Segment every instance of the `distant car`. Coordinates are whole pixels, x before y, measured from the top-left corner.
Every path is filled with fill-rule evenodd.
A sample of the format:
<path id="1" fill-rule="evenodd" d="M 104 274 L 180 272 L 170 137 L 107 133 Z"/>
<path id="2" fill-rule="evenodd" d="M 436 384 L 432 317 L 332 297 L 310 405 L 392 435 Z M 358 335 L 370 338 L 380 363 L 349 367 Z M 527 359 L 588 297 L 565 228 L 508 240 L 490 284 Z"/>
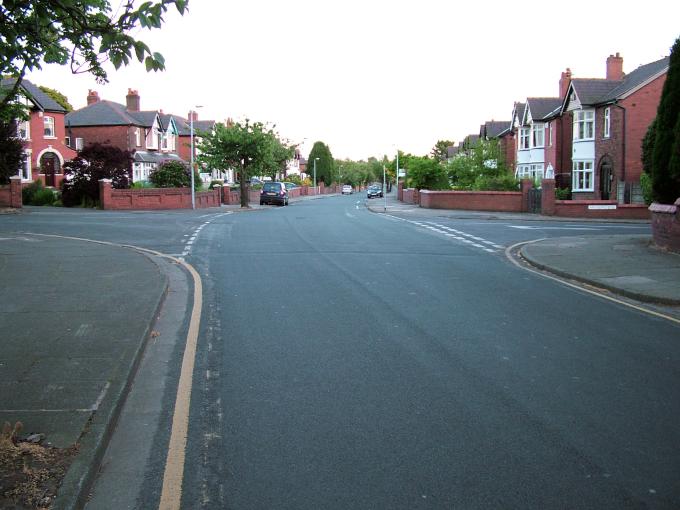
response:
<path id="1" fill-rule="evenodd" d="M 342 190 L 342 194 L 350 194 L 350 196 L 353 192 L 353 189 L 351 185 L 343 185 Z"/>
<path id="2" fill-rule="evenodd" d="M 286 182 L 284 181 L 283 183 L 288 191 L 289 191 L 298 187 L 299 187 L 298 185 L 292 182 Z"/>
<path id="3" fill-rule="evenodd" d="M 368 199 L 378 197 L 383 197 L 383 192 L 382 187 L 381 187 L 373 185 L 367 188 L 367 197 Z"/>
<path id="4" fill-rule="evenodd" d="M 283 206 L 288 205 L 288 192 L 284 183 L 274 181 L 272 182 L 267 182 L 263 183 L 260 195 L 260 205 L 269 204 L 277 204 Z"/>

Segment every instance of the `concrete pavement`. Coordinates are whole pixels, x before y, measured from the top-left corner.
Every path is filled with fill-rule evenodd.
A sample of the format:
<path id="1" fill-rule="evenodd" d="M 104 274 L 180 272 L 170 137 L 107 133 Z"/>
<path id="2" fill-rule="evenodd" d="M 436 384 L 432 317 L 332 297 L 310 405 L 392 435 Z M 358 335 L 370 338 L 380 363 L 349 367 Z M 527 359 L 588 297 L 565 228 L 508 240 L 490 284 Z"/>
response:
<path id="1" fill-rule="evenodd" d="M 128 248 L 63 238 L 32 235 L 0 235 L 0 328 L 3 348 L 0 352 L 0 421 L 23 421 L 25 432 L 41 432 L 55 446 L 81 445 L 80 453 L 60 491 L 61 507 L 70 508 L 95 472 L 151 331 L 167 290 L 168 280 L 163 261 Z M 530 264 L 559 275 L 591 284 L 638 300 L 680 306 L 680 256 L 655 249 L 647 236 L 611 236 L 556 238 L 522 245 L 520 253 Z M 503 218 L 503 214 L 437 210 L 437 214 Z M 409 211 L 419 208 L 397 203 L 392 194 L 388 195 L 387 212 Z M 384 199 L 372 199 L 367 206 L 375 212 L 384 212 Z M 554 218 L 532 215 L 536 221 L 555 221 Z"/>

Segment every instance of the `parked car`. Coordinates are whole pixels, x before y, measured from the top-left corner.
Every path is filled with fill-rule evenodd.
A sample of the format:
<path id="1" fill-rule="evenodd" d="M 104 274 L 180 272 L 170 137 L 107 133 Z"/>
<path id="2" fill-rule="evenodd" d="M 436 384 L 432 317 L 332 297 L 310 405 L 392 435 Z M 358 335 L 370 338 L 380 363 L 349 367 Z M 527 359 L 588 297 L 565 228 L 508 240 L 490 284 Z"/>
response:
<path id="1" fill-rule="evenodd" d="M 288 205 L 288 192 L 284 183 L 280 182 L 271 181 L 263 183 L 260 195 L 260 205 L 269 204 L 276 204 L 284 206 Z"/>
<path id="2" fill-rule="evenodd" d="M 350 196 L 353 192 L 353 189 L 351 185 L 347 185 L 347 184 L 342 186 L 342 194 L 350 194 Z"/>
<path id="3" fill-rule="evenodd" d="M 367 197 L 368 199 L 376 197 L 383 197 L 383 192 L 382 187 L 374 185 L 372 185 L 367 188 Z"/>
<path id="4" fill-rule="evenodd" d="M 283 183 L 288 191 L 289 191 L 298 187 L 299 187 L 298 185 L 292 182 L 288 182 L 284 181 Z"/>

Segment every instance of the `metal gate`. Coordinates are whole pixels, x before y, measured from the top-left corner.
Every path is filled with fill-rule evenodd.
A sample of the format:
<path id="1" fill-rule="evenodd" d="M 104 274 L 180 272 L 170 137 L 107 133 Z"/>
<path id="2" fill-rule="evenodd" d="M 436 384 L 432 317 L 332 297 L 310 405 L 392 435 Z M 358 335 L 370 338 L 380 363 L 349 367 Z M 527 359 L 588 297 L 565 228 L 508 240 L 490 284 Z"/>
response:
<path id="1" fill-rule="evenodd" d="M 540 188 L 532 188 L 529 190 L 528 197 L 527 212 L 536 214 L 540 214 L 542 211 L 541 203 L 542 191 Z"/>

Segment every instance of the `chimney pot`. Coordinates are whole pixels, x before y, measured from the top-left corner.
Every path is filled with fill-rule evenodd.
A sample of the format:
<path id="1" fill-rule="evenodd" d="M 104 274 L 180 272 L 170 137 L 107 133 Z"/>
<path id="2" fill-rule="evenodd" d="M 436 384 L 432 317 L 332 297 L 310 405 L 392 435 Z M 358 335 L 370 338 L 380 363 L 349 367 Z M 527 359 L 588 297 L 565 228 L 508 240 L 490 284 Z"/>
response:
<path id="1" fill-rule="evenodd" d="M 128 93 L 126 97 L 126 102 L 127 110 L 135 112 L 140 111 L 140 97 L 138 91 L 133 89 L 129 88 Z"/>
<path id="2" fill-rule="evenodd" d="M 89 90 L 88 92 L 87 101 L 87 105 L 90 105 L 100 101 L 100 99 L 96 90 Z"/>
<path id="3" fill-rule="evenodd" d="M 619 81 L 623 79 L 624 75 L 623 70 L 623 58 L 621 57 L 619 51 L 615 55 L 611 55 L 607 58 L 606 65 L 606 79 Z"/>

